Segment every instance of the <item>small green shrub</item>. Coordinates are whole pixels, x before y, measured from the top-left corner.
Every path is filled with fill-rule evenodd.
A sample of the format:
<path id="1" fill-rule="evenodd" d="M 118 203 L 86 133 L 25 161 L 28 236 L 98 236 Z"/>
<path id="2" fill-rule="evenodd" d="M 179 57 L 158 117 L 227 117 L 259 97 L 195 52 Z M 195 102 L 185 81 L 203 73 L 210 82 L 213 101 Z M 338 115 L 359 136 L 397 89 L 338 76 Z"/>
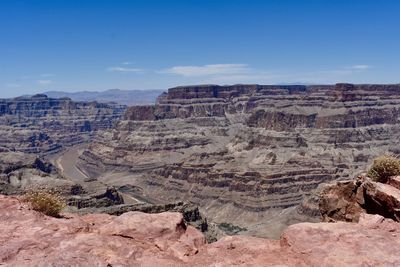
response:
<path id="1" fill-rule="evenodd" d="M 31 189 L 28 189 L 24 195 L 23 200 L 29 204 L 33 210 L 35 210 L 49 216 L 56 217 L 60 217 L 60 212 L 66 207 L 66 203 L 64 199 L 55 190 L 44 188 L 35 188 Z"/>
<path id="2" fill-rule="evenodd" d="M 369 170 L 367 174 L 367 176 L 378 182 L 385 183 L 388 181 L 389 177 L 393 176 L 400 175 L 400 160 L 397 158 L 393 156 L 389 155 L 382 155 L 384 156 L 377 157 L 374 161 L 372 166 Z"/>

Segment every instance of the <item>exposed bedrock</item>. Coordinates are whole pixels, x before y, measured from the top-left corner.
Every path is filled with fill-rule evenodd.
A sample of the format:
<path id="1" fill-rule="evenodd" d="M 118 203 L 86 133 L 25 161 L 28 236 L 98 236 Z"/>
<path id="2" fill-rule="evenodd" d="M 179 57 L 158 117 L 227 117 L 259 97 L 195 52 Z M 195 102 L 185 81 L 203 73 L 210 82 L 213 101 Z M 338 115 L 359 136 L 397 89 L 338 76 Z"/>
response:
<path id="1" fill-rule="evenodd" d="M 271 86 L 253 85 L 180 87 L 169 89 L 168 93 L 161 95 L 155 106 L 138 106 L 128 108 L 122 120 L 118 122 L 112 130 L 104 132 L 80 157 L 78 167 L 102 182 L 121 188 L 131 188 L 129 194 L 153 203 L 168 203 L 172 201 L 191 201 L 199 205 L 206 217 L 218 223 L 229 223 L 246 229 L 251 234 L 277 237 L 284 226 L 298 220 L 293 209 L 321 183 L 339 179 L 353 178 L 356 173 L 364 171 L 373 158 L 388 151 L 398 153 L 400 149 L 398 142 L 400 135 L 400 85 L 362 85 L 338 84 L 319 86 Z"/>
<path id="2" fill-rule="evenodd" d="M 2 152 L 0 155 L 0 194 L 9 195 L 19 195 L 24 194 L 27 190 L 46 189 L 53 190 L 65 198 L 70 210 L 74 210 L 85 207 L 89 208 L 93 211 L 101 210 L 101 208 L 111 206 L 123 204 L 124 202 L 122 195 L 114 188 L 93 182 L 94 183 L 84 183 L 80 184 L 67 179 L 59 174 L 55 166 L 48 162 L 42 159 L 36 155 L 19 152 Z"/>
<path id="3" fill-rule="evenodd" d="M 182 215 L 178 213 L 168 212 L 157 214 L 147 214 L 139 212 L 127 212 L 120 216 L 112 216 L 104 214 L 92 214 L 84 216 L 64 214 L 64 218 L 47 217 L 30 209 L 16 198 L 0 196 L 0 264 L 8 266 L 216 266 L 286 266 L 290 267 L 321 266 L 400 266 L 400 260 L 400 224 L 377 215 L 362 215 L 358 223 L 339 222 L 335 223 L 304 223 L 293 225 L 286 229 L 279 240 L 274 240 L 245 236 L 227 236 L 211 244 L 206 244 L 205 239 L 201 232 L 186 224 Z"/>
<path id="4" fill-rule="evenodd" d="M 68 98 L 55 99 L 49 98 L 45 95 L 40 94 L 30 97 L 20 97 L 12 99 L 0 99 L 0 149 L 18 151 L 32 153 L 46 154 L 59 151 L 62 147 L 79 143 L 92 139 L 96 132 L 100 130 L 104 130 L 112 128 L 114 122 L 120 118 L 124 112 L 125 106 L 113 104 L 108 104 L 92 102 L 75 102 Z"/>
<path id="5" fill-rule="evenodd" d="M 362 214 L 368 213 L 380 215 L 398 222 L 400 221 L 400 176 L 395 176 L 390 178 L 387 184 L 372 181 L 369 177 L 360 176 L 353 180 L 342 181 L 322 186 L 315 197 L 318 199 L 318 208 L 322 217 L 326 221 L 346 221 L 357 222 Z"/>

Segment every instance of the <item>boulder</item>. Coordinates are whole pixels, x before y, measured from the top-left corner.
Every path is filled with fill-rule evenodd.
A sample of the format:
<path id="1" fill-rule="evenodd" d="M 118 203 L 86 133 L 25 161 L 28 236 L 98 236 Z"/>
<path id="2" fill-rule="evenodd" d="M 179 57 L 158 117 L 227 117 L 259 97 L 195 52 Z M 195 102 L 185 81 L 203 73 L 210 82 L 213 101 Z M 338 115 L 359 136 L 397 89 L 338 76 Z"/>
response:
<path id="1" fill-rule="evenodd" d="M 391 177 L 387 184 L 372 181 L 370 178 L 361 176 L 353 180 L 339 182 L 325 186 L 319 193 L 319 208 L 322 216 L 325 221 L 333 220 L 358 222 L 360 215 L 365 213 L 374 214 L 378 214 L 384 217 L 392 219 L 396 221 L 400 221 L 400 191 L 398 188 L 399 177 Z"/>

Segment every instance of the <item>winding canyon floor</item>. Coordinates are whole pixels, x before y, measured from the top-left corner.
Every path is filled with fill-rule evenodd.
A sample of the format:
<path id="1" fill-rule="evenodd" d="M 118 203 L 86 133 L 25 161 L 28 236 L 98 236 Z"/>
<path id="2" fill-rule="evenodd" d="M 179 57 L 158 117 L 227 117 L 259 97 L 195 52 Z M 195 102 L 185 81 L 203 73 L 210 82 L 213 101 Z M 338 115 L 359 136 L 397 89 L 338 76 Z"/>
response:
<path id="1" fill-rule="evenodd" d="M 105 172 L 104 177 L 106 179 L 96 179 L 85 173 L 78 167 L 78 160 L 87 146 L 87 144 L 80 144 L 68 148 L 64 151 L 47 157 L 47 158 L 58 170 L 61 175 L 66 179 L 78 184 L 82 185 L 90 191 L 95 192 L 95 191 L 110 187 L 118 187 L 113 181 L 113 179 L 108 178 L 112 175 Z M 123 198 L 125 204 L 136 204 L 149 203 L 139 199 L 132 195 L 119 191 L 119 193 Z M 128 173 L 120 173 L 116 175 L 128 176 Z"/>
<path id="2" fill-rule="evenodd" d="M 68 148 L 64 151 L 47 157 L 47 159 L 55 165 L 64 178 L 73 182 L 81 185 L 89 192 L 95 192 L 110 187 L 115 187 L 123 198 L 125 204 L 169 204 L 168 200 L 163 200 L 162 193 L 158 199 L 141 193 L 140 190 L 134 190 L 135 186 L 135 182 L 139 182 L 138 187 L 142 186 L 138 180 L 135 174 L 128 171 L 116 171 L 118 170 L 107 171 L 95 177 L 82 171 L 79 166 L 79 159 L 87 148 L 89 144 L 80 144 Z M 249 235 L 254 236 L 278 239 L 283 231 L 290 225 L 306 221 L 310 222 L 319 221 L 319 219 L 304 215 L 298 213 L 297 206 L 281 209 L 270 209 L 264 212 L 259 212 L 257 218 L 254 218 L 254 213 L 248 214 L 245 211 L 236 209 L 227 203 L 225 207 L 221 207 L 220 212 L 220 218 L 231 217 L 234 213 L 236 217 L 235 224 L 228 221 L 225 222 L 217 219 L 219 223 L 218 224 L 221 230 L 229 234 Z M 208 214 L 207 207 L 198 207 L 203 214 Z M 209 222 L 213 223 L 213 219 L 207 218 Z M 179 201 L 189 201 L 184 198 Z"/>

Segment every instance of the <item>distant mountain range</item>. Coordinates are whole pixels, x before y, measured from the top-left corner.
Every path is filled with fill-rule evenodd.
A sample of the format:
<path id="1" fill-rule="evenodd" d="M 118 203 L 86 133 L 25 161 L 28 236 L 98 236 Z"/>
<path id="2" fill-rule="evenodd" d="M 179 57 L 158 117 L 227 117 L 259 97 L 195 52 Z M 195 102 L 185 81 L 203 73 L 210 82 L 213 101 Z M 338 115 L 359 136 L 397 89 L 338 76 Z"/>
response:
<path id="1" fill-rule="evenodd" d="M 88 91 L 74 92 L 52 91 L 44 92 L 48 97 L 53 98 L 57 98 L 68 97 L 75 101 L 94 101 L 106 103 L 109 102 L 113 102 L 130 106 L 135 105 L 154 104 L 157 98 L 164 90 L 155 89 L 153 90 L 129 90 L 112 89 L 104 91 Z"/>

